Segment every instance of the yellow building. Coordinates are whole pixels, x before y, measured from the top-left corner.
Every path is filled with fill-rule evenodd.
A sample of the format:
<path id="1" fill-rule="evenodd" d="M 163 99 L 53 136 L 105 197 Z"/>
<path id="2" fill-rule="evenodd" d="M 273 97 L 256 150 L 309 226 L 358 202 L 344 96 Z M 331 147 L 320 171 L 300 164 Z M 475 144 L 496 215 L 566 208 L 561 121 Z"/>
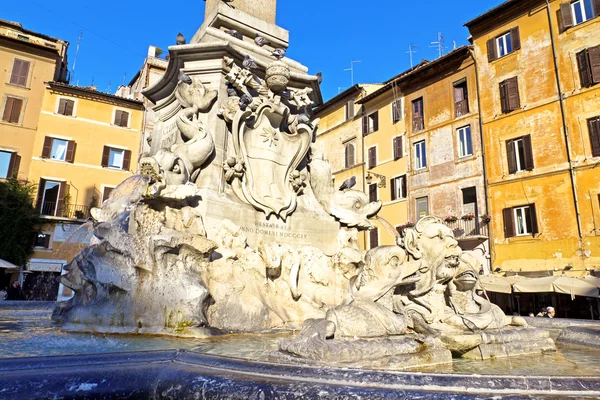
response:
<path id="1" fill-rule="evenodd" d="M 142 102 L 99 92 L 94 88 L 78 87 L 55 82 L 47 82 L 33 150 L 28 179 L 38 185 L 35 204 L 44 221 L 35 240 L 35 252 L 27 267 L 28 271 L 45 272 L 44 281 L 61 271 L 61 267 L 73 257 L 89 239 L 87 230 L 79 231 L 80 225 L 90 217 L 90 209 L 101 204 L 118 184 L 135 173 L 139 152 L 143 122 L 144 107 Z M 37 278 L 42 274 L 30 274 L 24 285 L 25 290 L 32 279 Z"/>
<path id="2" fill-rule="evenodd" d="M 396 243 L 396 237 L 402 226 L 408 222 L 407 161 L 407 149 L 406 130 L 404 114 L 404 99 L 398 87 L 392 81 L 388 81 L 376 91 L 358 101 L 362 108 L 361 132 L 364 140 L 364 155 L 366 164 L 365 179 L 365 186 L 371 200 L 380 200 L 384 204 L 378 215 L 385 221 L 379 221 L 377 229 L 369 232 L 368 249 L 381 245 L 391 245 Z"/>
<path id="3" fill-rule="evenodd" d="M 545 275 L 564 272 L 579 276 L 600 268 L 600 177 L 600 25 L 600 7 L 597 0 L 553 1 L 511 0 L 466 23 L 471 34 L 479 77 L 481 113 L 485 151 L 493 247 L 492 266 L 498 272 L 520 272 L 532 275 Z"/>
<path id="4" fill-rule="evenodd" d="M 364 191 L 365 187 L 366 168 L 364 154 L 364 138 L 362 132 L 362 123 L 361 110 L 357 102 L 366 95 L 380 87 L 380 85 L 361 85 L 353 86 L 329 100 L 315 110 L 314 117 L 320 119 L 315 146 L 331 164 L 335 181 L 335 185 L 339 187 L 345 180 L 356 177 L 356 184 L 352 189 Z M 365 236 L 360 235 L 360 244 L 364 249 Z"/>
<path id="5" fill-rule="evenodd" d="M 67 79 L 67 42 L 25 29 L 17 23 L 0 20 L 0 179 L 14 176 L 20 179 L 27 179 L 32 155 L 33 147 L 45 90 L 44 82 L 53 80 L 63 82 Z"/>

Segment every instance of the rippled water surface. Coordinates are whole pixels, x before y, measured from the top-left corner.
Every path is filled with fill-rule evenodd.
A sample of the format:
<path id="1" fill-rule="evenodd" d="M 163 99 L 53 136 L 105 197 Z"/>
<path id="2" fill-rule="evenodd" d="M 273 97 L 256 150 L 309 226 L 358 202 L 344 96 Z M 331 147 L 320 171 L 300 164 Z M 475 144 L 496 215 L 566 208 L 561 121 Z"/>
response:
<path id="1" fill-rule="evenodd" d="M 157 336 L 86 334 L 64 333 L 50 321 L 51 310 L 0 310 L 0 358 L 58 355 L 174 349 L 190 350 L 204 353 L 263 361 L 269 361 L 269 354 L 277 349 L 277 341 L 288 334 L 270 335 L 229 335 L 207 339 L 188 339 Z M 512 357 L 478 361 L 455 359 L 452 364 L 412 369 L 416 371 L 436 373 L 495 374 L 556 376 L 567 375 L 600 375 L 600 351 L 591 349 L 559 345 L 558 351 L 541 355 Z"/>

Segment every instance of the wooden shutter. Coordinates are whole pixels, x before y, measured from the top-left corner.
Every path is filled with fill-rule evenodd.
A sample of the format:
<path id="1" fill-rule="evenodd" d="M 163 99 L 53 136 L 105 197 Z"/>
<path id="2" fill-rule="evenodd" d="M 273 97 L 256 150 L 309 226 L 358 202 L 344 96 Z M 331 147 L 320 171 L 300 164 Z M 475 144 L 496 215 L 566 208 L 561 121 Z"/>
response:
<path id="1" fill-rule="evenodd" d="M 129 113 L 125 111 L 122 111 L 121 116 L 121 122 L 120 126 L 124 127 L 128 127 L 128 123 Z"/>
<path id="2" fill-rule="evenodd" d="M 76 143 L 73 141 L 68 141 L 67 144 L 67 150 L 65 160 L 67 162 L 73 163 L 74 161 L 74 156 L 76 147 Z"/>
<path id="3" fill-rule="evenodd" d="M 345 147 L 345 168 L 349 168 L 353 166 L 355 162 L 354 159 L 354 145 L 352 144 L 347 144 Z"/>
<path id="4" fill-rule="evenodd" d="M 369 202 L 373 202 L 378 200 L 377 195 L 377 184 L 370 184 L 369 187 Z"/>
<path id="5" fill-rule="evenodd" d="M 368 116 L 363 116 L 362 121 L 362 131 L 363 135 L 367 135 L 369 133 L 368 130 Z"/>
<path id="6" fill-rule="evenodd" d="M 594 17 L 595 16 L 600 16 L 600 0 L 593 0 Z"/>
<path id="7" fill-rule="evenodd" d="M 406 198 L 407 196 L 407 177 L 408 176 L 404 175 L 402 177 L 402 194 L 401 192 L 402 198 Z"/>
<path id="8" fill-rule="evenodd" d="M 513 217 L 513 209 L 511 208 L 504 208 L 503 211 L 504 232 L 505 238 L 508 238 L 513 237 L 516 235 Z"/>
<path id="9" fill-rule="evenodd" d="M 73 116 L 74 104 L 74 100 L 64 99 L 65 105 L 63 115 L 69 116 Z"/>
<path id="10" fill-rule="evenodd" d="M 393 140 L 393 147 L 394 161 L 403 157 L 403 138 L 401 137 L 395 137 Z"/>
<path id="11" fill-rule="evenodd" d="M 509 170 L 509 174 L 513 174 L 517 172 L 516 161 L 516 156 L 514 146 L 514 141 L 509 139 L 506 143 L 507 157 Z"/>
<path id="12" fill-rule="evenodd" d="M 520 100 L 518 86 L 518 80 L 516 76 L 507 80 L 507 90 L 506 88 L 507 101 L 510 111 L 516 110 L 520 108 Z"/>
<path id="13" fill-rule="evenodd" d="M 377 157 L 377 153 L 376 147 L 370 147 L 368 151 L 368 168 L 370 169 L 375 167 L 377 162 L 376 157 Z"/>
<path id="14" fill-rule="evenodd" d="M 64 198 L 67 191 L 67 186 L 66 182 L 60 182 L 60 186 L 59 191 L 56 207 L 56 216 L 62 216 L 66 213 L 63 213 L 63 209 L 65 205 L 64 202 Z"/>
<path id="15" fill-rule="evenodd" d="M 397 199 L 396 182 L 397 178 L 392 178 L 390 183 L 391 189 L 391 200 L 395 200 Z"/>
<path id="16" fill-rule="evenodd" d="M 497 57 L 496 40 L 497 39 L 493 38 L 489 40 L 488 39 L 487 43 L 488 61 L 490 62 L 494 61 Z"/>
<path id="17" fill-rule="evenodd" d="M 121 117 L 121 110 L 115 110 L 115 112 L 113 124 L 116 125 L 120 125 Z"/>
<path id="18" fill-rule="evenodd" d="M 51 235 L 49 234 L 44 234 L 44 242 L 43 247 L 47 248 L 48 250 L 50 247 L 50 241 Z"/>
<path id="19" fill-rule="evenodd" d="M 11 74 L 10 83 L 16 85 L 22 86 L 26 86 L 27 82 L 28 74 L 29 74 L 30 62 L 23 60 L 15 59 L 13 65 L 13 69 Z"/>
<path id="20" fill-rule="evenodd" d="M 561 31 L 563 31 L 573 26 L 573 19 L 571 7 L 571 3 L 570 2 L 560 3 L 560 16 L 559 20 L 561 27 Z"/>
<path id="21" fill-rule="evenodd" d="M 60 99 L 59 101 L 58 114 L 66 115 L 66 104 L 67 100 L 65 99 Z"/>
<path id="22" fill-rule="evenodd" d="M 2 119 L 3 121 L 10 122 L 12 111 L 13 103 L 15 99 L 11 97 L 7 97 L 6 99 L 5 106 Z"/>
<path id="23" fill-rule="evenodd" d="M 532 149 L 531 135 L 527 135 L 522 137 L 524 150 L 525 165 L 525 169 L 530 171 L 534 169 L 534 162 L 533 158 Z"/>
<path id="24" fill-rule="evenodd" d="M 122 169 L 125 170 L 129 170 L 130 166 L 131 158 L 131 151 L 129 150 L 124 150 L 123 163 Z"/>
<path id="25" fill-rule="evenodd" d="M 105 146 L 104 145 L 102 154 L 101 165 L 103 167 L 108 167 L 109 162 L 110 148 L 111 147 Z"/>
<path id="26" fill-rule="evenodd" d="M 372 114 L 373 122 L 373 132 L 379 131 L 378 130 L 378 111 L 377 111 Z"/>
<path id="27" fill-rule="evenodd" d="M 44 192 L 46 180 L 41 178 L 38 185 L 38 189 L 36 201 L 36 205 L 35 207 L 36 211 L 41 212 L 42 208 L 42 203 Z"/>
<path id="28" fill-rule="evenodd" d="M 500 101 L 502 114 L 503 113 L 507 113 L 511 110 L 509 110 L 507 92 L 507 85 L 506 81 L 504 81 L 499 84 Z"/>
<path id="29" fill-rule="evenodd" d="M 44 138 L 44 142 L 41 157 L 44 158 L 50 158 L 52 146 L 53 139 L 50 137 L 47 136 Z"/>
<path id="30" fill-rule="evenodd" d="M 520 49 L 521 48 L 520 35 L 519 29 L 520 28 L 517 27 L 510 29 L 510 33 L 512 45 L 512 50 L 515 51 Z"/>
<path id="31" fill-rule="evenodd" d="M 20 161 L 21 157 L 15 152 L 11 153 L 11 157 L 9 162 L 9 166 L 6 177 L 8 179 L 14 178 L 16 179 L 18 175 L 19 165 L 20 167 Z"/>
<path id="32" fill-rule="evenodd" d="M 589 63 L 588 57 L 588 53 L 587 49 L 576 54 L 580 79 L 580 85 L 582 88 L 591 86 L 592 82 L 591 69 Z"/>
<path id="33" fill-rule="evenodd" d="M 592 153 L 594 157 L 600 157 L 600 117 L 596 117 L 588 120 L 588 125 L 590 137 Z"/>
<path id="34" fill-rule="evenodd" d="M 536 209 L 535 204 L 529 204 L 530 214 L 531 219 L 530 223 L 531 229 L 531 233 L 534 235 L 539 233 Z"/>
<path id="35" fill-rule="evenodd" d="M 378 229 L 376 228 L 372 230 L 370 230 L 369 235 L 370 241 L 369 239 L 370 249 L 372 249 L 378 246 Z"/>
<path id="36" fill-rule="evenodd" d="M 5 106 L 2 120 L 11 123 L 17 123 L 19 122 L 23 100 L 21 99 L 10 97 L 6 98 Z"/>
<path id="37" fill-rule="evenodd" d="M 600 45 L 598 46 L 592 47 L 588 49 L 589 62 L 591 74 L 592 79 L 593 83 L 600 83 Z"/>

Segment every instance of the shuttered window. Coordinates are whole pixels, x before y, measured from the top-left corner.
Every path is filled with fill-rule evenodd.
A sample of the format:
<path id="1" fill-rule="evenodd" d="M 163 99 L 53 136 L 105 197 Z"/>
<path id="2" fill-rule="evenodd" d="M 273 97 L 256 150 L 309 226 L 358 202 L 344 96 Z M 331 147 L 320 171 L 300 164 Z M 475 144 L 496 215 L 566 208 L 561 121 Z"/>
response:
<path id="1" fill-rule="evenodd" d="M 580 85 L 582 88 L 591 86 L 600 83 L 600 45 L 598 46 L 592 47 L 579 52 L 576 55 L 580 80 Z"/>
<path id="2" fill-rule="evenodd" d="M 26 86 L 28 78 L 30 66 L 30 62 L 25 60 L 15 59 L 13 63 L 13 67 L 10 78 L 10 83 L 14 85 L 22 86 Z"/>
<path id="3" fill-rule="evenodd" d="M 367 135 L 371 133 L 376 132 L 378 129 L 378 111 L 377 111 L 367 116 L 364 116 L 362 120 L 362 131 L 363 135 Z"/>
<path id="4" fill-rule="evenodd" d="M 74 102 L 73 100 L 61 98 L 59 101 L 58 114 L 64 115 L 67 116 L 72 116 L 73 114 L 74 106 Z"/>
<path id="5" fill-rule="evenodd" d="M 509 172 L 511 174 L 522 171 L 529 170 L 533 170 L 534 166 L 531 139 L 531 134 L 506 141 L 507 156 L 508 160 Z"/>
<path id="6" fill-rule="evenodd" d="M 377 148 L 375 147 L 370 147 L 368 150 L 368 168 L 371 169 L 377 166 Z"/>
<path id="7" fill-rule="evenodd" d="M 600 157 L 600 116 L 598 116 L 587 120 L 590 138 L 591 147 L 592 155 L 595 157 Z"/>
<path id="8" fill-rule="evenodd" d="M 412 101 L 412 126 L 413 132 L 420 131 L 424 129 L 424 120 L 423 101 L 422 97 Z"/>
<path id="9" fill-rule="evenodd" d="M 520 49 L 521 48 L 519 27 L 515 27 L 510 30 L 494 38 L 488 40 L 487 44 L 488 60 L 490 62 Z"/>
<path id="10" fill-rule="evenodd" d="M 401 136 L 393 138 L 393 154 L 394 160 L 397 160 L 403 157 L 403 138 L 404 137 Z"/>
<path id="11" fill-rule="evenodd" d="M 407 195 L 406 175 L 402 175 L 391 179 L 391 200 L 405 199 Z"/>
<path id="12" fill-rule="evenodd" d="M 455 117 L 459 117 L 465 115 L 469 113 L 467 84 L 465 79 L 460 82 L 454 83 L 453 87 L 454 91 L 455 116 Z"/>
<path id="13" fill-rule="evenodd" d="M 115 112 L 114 125 L 115 125 L 123 127 L 128 127 L 129 112 L 121 110 L 116 110 Z"/>
<path id="14" fill-rule="evenodd" d="M 372 249 L 378 246 L 379 246 L 378 229 L 376 228 L 374 229 L 369 231 L 369 248 Z"/>
<path id="15" fill-rule="evenodd" d="M 75 153 L 76 149 L 76 143 L 71 140 L 67 140 L 50 137 L 46 136 L 44 140 L 41 157 L 43 158 L 47 158 L 58 161 L 64 161 L 72 163 L 74 162 Z"/>
<path id="16" fill-rule="evenodd" d="M 392 122 L 395 123 L 401 120 L 402 118 L 402 103 L 401 99 L 399 99 L 392 102 Z"/>
<path id="17" fill-rule="evenodd" d="M 353 118 L 355 114 L 354 107 L 354 101 L 352 100 L 348 102 L 345 107 L 345 119 L 348 120 L 352 119 Z"/>
<path id="18" fill-rule="evenodd" d="M 535 203 L 526 205 L 503 209 L 503 217 L 505 238 L 508 238 L 516 236 L 521 236 L 534 235 L 539 233 Z"/>
<path id="19" fill-rule="evenodd" d="M 600 15 L 600 0 L 577 0 L 569 2 L 561 3 L 560 7 L 559 20 L 560 28 L 561 32 L 571 27 L 582 23 Z"/>
<path id="20" fill-rule="evenodd" d="M 18 171 L 20 162 L 20 156 L 15 152 L 4 151 L 0 151 L 0 179 L 5 179 L 14 178 L 18 175 Z"/>
<path id="21" fill-rule="evenodd" d="M 130 166 L 131 156 L 131 151 L 129 150 L 120 149 L 112 148 L 108 146 L 104 146 L 101 161 L 101 166 L 103 167 L 116 168 L 125 170 L 129 170 Z"/>
<path id="22" fill-rule="evenodd" d="M 345 147 L 345 168 L 349 168 L 355 165 L 355 148 L 354 144 L 350 143 L 347 143 Z"/>
<path id="23" fill-rule="evenodd" d="M 18 98 L 7 96 L 6 99 L 2 119 L 4 122 L 13 123 L 19 123 L 20 121 L 21 113 L 23 105 L 23 100 Z"/>
<path id="24" fill-rule="evenodd" d="M 369 193 L 369 201 L 372 202 L 377 201 L 378 199 L 377 184 L 373 183 L 375 184 L 370 184 L 368 185 Z"/>
<path id="25" fill-rule="evenodd" d="M 520 101 L 518 85 L 518 81 L 517 76 L 503 81 L 499 85 L 500 97 L 501 109 L 503 113 L 508 113 L 512 111 L 516 110 L 520 108 Z"/>

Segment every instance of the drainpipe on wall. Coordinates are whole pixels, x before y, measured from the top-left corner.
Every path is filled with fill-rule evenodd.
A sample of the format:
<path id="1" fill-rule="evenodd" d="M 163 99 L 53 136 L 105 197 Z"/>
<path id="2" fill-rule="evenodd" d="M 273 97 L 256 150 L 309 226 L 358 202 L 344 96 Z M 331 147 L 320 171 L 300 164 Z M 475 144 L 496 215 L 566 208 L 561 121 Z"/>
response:
<path id="1" fill-rule="evenodd" d="M 364 158 L 365 135 L 363 134 L 362 130 L 359 131 L 361 138 L 361 163 L 363 187 L 363 191 L 368 195 L 366 183 L 365 167 Z M 363 233 L 364 246 L 367 250 L 367 245 L 371 243 L 368 240 L 369 237 L 366 229 Z M 365 105 L 362 106 L 361 119 L 365 114 Z M 366 90 L 361 87 L 361 93 L 366 95 Z M 352 100 L 355 101 L 356 97 Z M 362 123 L 360 126 L 362 127 Z"/>
<path id="2" fill-rule="evenodd" d="M 566 146 L 573 197 L 579 236 L 580 240 L 580 248 L 584 247 L 582 243 L 583 236 L 580 213 L 576 189 L 576 180 L 571 153 L 570 138 L 567 123 L 562 89 L 560 80 L 557 56 L 552 19 L 549 0 L 546 0 L 548 18 L 553 57 L 559 101 L 561 111 L 561 115 Z"/>
<path id="3" fill-rule="evenodd" d="M 484 191 L 485 207 L 487 215 L 491 215 L 488 197 L 488 182 L 486 170 L 486 162 L 484 141 L 483 132 L 483 125 L 481 113 L 481 109 L 480 86 L 477 62 L 475 57 L 473 48 L 470 45 L 469 49 L 469 53 L 474 63 L 476 79 L 476 87 L 477 95 L 479 131 L 481 151 L 482 153 L 482 160 Z M 492 229 L 488 226 L 488 247 L 489 257 L 488 266 L 490 273 L 493 271 L 492 267 L 491 250 L 493 241 L 492 238 Z"/>

